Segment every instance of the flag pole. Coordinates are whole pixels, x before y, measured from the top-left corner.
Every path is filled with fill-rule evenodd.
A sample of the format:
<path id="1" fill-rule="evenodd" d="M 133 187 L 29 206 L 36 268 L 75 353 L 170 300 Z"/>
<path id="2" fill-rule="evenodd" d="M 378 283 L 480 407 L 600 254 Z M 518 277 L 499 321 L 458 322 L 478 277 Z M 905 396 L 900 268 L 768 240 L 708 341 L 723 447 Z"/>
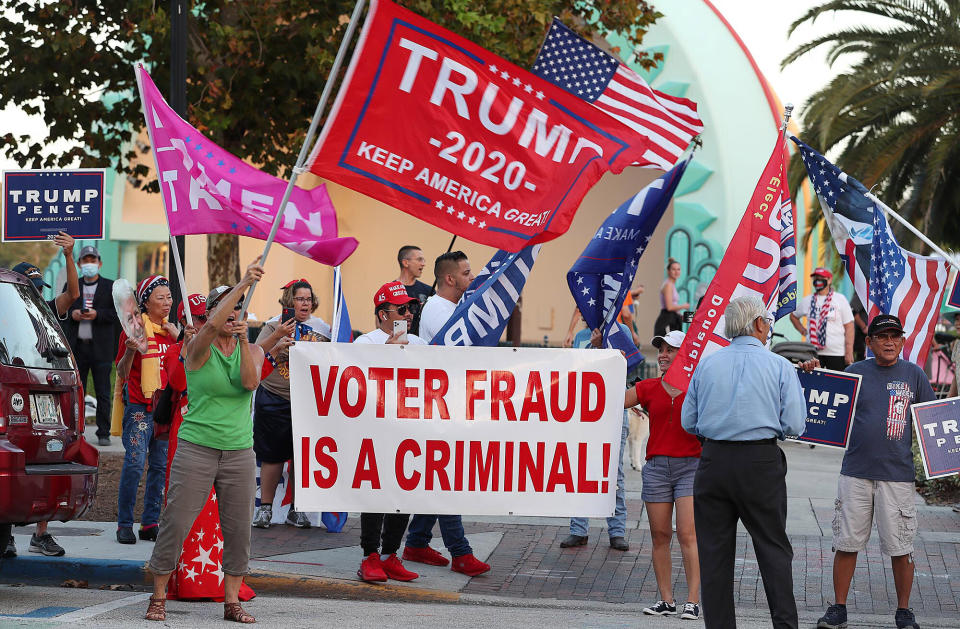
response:
<path id="1" fill-rule="evenodd" d="M 165 207 L 164 216 L 168 224 L 168 228 L 171 251 L 175 260 L 176 278 L 180 285 L 181 300 L 184 305 L 184 311 L 187 324 L 193 327 L 193 320 L 189 305 L 189 301 L 181 261 L 179 249 L 176 238 L 172 233 L 169 226 L 169 218 Z M 154 158 L 155 169 L 159 180 L 160 174 L 160 167 L 157 156 L 157 147 L 149 120 L 149 115 L 143 95 L 141 72 L 144 66 L 138 61 L 134 66 L 139 96 L 144 110 L 144 119 Z"/>
<path id="2" fill-rule="evenodd" d="M 334 303 L 333 318 L 331 328 L 331 342 L 336 342 L 339 337 L 340 318 L 341 310 L 341 300 L 339 297 L 341 289 L 341 266 L 337 264 L 334 268 L 333 297 Z"/>
<path id="3" fill-rule="evenodd" d="M 946 253 L 921 232 L 896 212 L 884 204 L 881 200 L 871 193 L 867 192 L 869 197 L 878 204 L 878 206 L 890 216 L 894 218 L 926 244 L 936 253 L 941 256 L 955 269 L 960 271 L 960 266 L 951 256 Z"/>
<path id="4" fill-rule="evenodd" d="M 291 195 L 298 177 L 305 170 L 304 165 L 321 117 L 329 97 L 366 2 L 366 0 L 357 0 L 349 23 L 326 81 L 309 127 L 280 204 L 263 251 L 260 257 L 260 266 L 265 265 L 268 254 L 280 225 L 288 200 Z M 252 299 L 257 283 L 253 282 L 242 305 L 240 315 L 241 319 L 246 312 Z"/>

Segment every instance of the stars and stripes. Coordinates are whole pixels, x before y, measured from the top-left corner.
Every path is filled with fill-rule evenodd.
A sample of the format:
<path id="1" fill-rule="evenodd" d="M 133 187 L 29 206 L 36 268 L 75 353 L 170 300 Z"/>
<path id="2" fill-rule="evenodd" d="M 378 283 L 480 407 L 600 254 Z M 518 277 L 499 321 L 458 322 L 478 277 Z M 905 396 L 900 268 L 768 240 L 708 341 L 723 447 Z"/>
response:
<path id="1" fill-rule="evenodd" d="M 651 89 L 640 75 L 597 46 L 580 37 L 555 18 L 545 41 L 532 68 L 532 72 L 574 95 L 590 103 L 635 131 L 649 146 L 638 165 L 669 170 L 680 157 L 694 136 L 703 131 L 703 124 L 697 113 L 697 105 L 689 99 L 671 96 Z"/>
<path id="2" fill-rule="evenodd" d="M 899 318 L 906 333 L 902 357 L 924 367 L 949 274 L 949 265 L 943 258 L 923 256 L 908 251 L 899 246 L 884 216 L 884 210 L 889 210 L 858 181 L 844 173 L 820 154 L 797 138 L 791 137 L 798 146 L 808 175 L 820 201 L 824 216 L 849 277 L 870 318 L 882 313 L 893 314 Z"/>

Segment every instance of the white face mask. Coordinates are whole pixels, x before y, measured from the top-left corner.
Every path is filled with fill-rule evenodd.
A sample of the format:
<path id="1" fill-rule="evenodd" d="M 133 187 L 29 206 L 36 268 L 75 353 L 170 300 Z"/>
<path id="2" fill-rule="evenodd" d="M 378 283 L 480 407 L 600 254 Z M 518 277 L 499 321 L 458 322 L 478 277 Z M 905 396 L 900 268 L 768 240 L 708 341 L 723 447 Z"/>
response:
<path id="1" fill-rule="evenodd" d="M 82 275 L 86 278 L 91 278 L 96 277 L 99 273 L 99 264 L 95 263 L 85 263 L 80 265 L 80 270 Z"/>

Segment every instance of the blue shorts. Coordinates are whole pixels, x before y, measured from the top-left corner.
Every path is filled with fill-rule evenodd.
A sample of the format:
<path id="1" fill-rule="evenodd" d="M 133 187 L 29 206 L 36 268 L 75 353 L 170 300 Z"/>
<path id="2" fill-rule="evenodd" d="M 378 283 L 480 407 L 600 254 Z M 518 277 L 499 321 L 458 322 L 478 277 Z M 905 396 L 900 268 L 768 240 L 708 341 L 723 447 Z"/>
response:
<path id="1" fill-rule="evenodd" d="M 699 457 L 682 457 L 654 456 L 647 460 L 642 468 L 642 490 L 641 494 L 643 502 L 665 503 L 674 502 L 679 498 L 693 495 L 694 478 L 699 464 Z"/>

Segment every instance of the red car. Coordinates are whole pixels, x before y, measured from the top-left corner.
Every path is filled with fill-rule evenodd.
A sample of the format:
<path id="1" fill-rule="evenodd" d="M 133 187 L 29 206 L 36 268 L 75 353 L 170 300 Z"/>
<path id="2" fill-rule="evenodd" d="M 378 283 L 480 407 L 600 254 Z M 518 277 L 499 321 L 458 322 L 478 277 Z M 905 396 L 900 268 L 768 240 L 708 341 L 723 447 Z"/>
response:
<path id="1" fill-rule="evenodd" d="M 83 437 L 83 394 L 74 358 L 57 321 L 29 281 L 22 275 L 0 268 L 0 549 L 6 548 L 11 526 L 51 520 L 67 521 L 79 517 L 92 503 L 96 491 L 99 454 Z"/>

